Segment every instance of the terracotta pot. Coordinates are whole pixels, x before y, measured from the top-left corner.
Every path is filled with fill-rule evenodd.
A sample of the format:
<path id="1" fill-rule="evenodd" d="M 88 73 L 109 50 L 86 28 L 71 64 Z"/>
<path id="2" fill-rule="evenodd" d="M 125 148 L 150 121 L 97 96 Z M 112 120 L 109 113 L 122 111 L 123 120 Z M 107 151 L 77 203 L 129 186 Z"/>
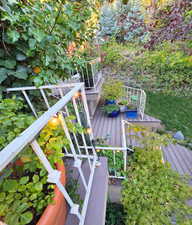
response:
<path id="1" fill-rule="evenodd" d="M 67 211 L 67 207 L 66 202 L 63 196 L 57 187 L 55 187 L 54 194 L 55 192 L 54 202 L 56 203 L 48 205 L 46 209 L 44 211 L 41 217 L 36 225 L 64 225 L 65 223 Z M 64 186 L 66 183 L 66 174 L 64 165 L 63 163 L 61 164 L 57 164 L 57 169 L 62 172 L 61 175 L 61 181 Z"/>

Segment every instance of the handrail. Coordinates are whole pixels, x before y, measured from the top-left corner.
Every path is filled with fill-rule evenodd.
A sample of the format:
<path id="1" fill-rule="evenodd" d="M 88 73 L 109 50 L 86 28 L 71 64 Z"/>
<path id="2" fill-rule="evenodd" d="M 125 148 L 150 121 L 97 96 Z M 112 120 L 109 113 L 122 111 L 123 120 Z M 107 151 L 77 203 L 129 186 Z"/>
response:
<path id="1" fill-rule="evenodd" d="M 0 171 L 4 169 L 13 159 L 25 146 L 31 142 L 46 124 L 47 124 L 51 117 L 52 117 L 64 107 L 77 91 L 83 87 L 83 83 L 78 83 L 80 84 L 76 84 L 74 88 L 57 102 L 55 105 L 46 112 L 29 127 L 22 133 L 9 144 L 0 152 Z M 20 88 L 14 88 L 14 90 L 23 90 Z"/>
<path id="2" fill-rule="evenodd" d="M 144 90 L 143 89 L 135 88 L 127 86 L 124 86 L 125 91 L 126 93 L 124 99 L 129 100 L 127 101 L 131 103 L 133 102 L 130 96 L 132 95 L 136 95 L 138 98 L 137 102 L 136 103 L 137 109 L 141 117 L 141 121 L 142 120 L 144 119 L 144 115 L 146 100 L 146 94 Z"/>
<path id="3" fill-rule="evenodd" d="M 81 124 L 81 119 L 79 115 L 78 109 L 75 98 L 80 98 L 82 101 L 82 106 L 86 114 L 87 124 L 91 130 L 91 125 L 84 87 L 84 83 L 71 83 L 73 84 L 51 85 L 38 87 L 31 87 L 11 88 L 7 89 L 8 92 L 17 91 L 21 91 L 24 95 L 35 116 L 36 113 L 32 104 L 26 92 L 29 90 L 39 90 L 42 94 L 43 99 L 47 106 L 48 110 L 41 116 L 29 127 L 16 138 L 9 144 L 0 152 L 0 171 L 4 169 L 26 146 L 30 145 L 37 156 L 47 171 L 48 173 L 48 178 L 47 182 L 55 184 L 58 188 L 66 200 L 70 207 L 70 213 L 76 215 L 79 220 L 79 225 L 83 225 L 84 223 L 91 191 L 93 180 L 94 173 L 96 168 L 98 158 L 94 148 L 93 147 L 92 152 L 86 151 L 86 155 L 82 157 L 81 152 L 77 153 L 74 144 L 72 140 L 71 135 L 75 136 L 74 132 L 70 133 L 65 120 L 65 115 L 69 116 L 68 115 L 67 103 L 71 101 L 78 119 L 78 123 Z M 49 121 L 54 115 L 58 115 L 58 118 L 60 121 L 66 137 L 69 141 L 70 149 L 69 149 L 71 157 L 73 157 L 74 161 L 74 166 L 78 171 L 83 184 L 85 189 L 85 194 L 83 203 L 81 211 L 79 205 L 74 203 L 72 199 L 69 195 L 67 191 L 60 181 L 60 177 L 61 173 L 53 168 L 50 163 L 40 146 L 38 142 L 37 137 L 40 132 Z M 61 98 L 54 106 L 50 107 L 48 100 L 46 96 L 42 91 L 44 89 L 54 89 L 54 88 L 58 89 L 60 94 Z M 90 168 L 90 172 L 89 177 L 87 180 L 84 174 L 82 168 L 82 159 L 84 158 L 89 162 Z M 66 88 L 65 87 L 69 88 L 70 87 L 73 89 L 69 89 L 67 94 L 64 95 L 62 88 Z M 81 137 L 84 137 L 84 142 L 85 148 L 87 144 L 83 133 Z M 90 139 L 92 140 L 92 134 L 89 134 Z M 64 148 L 66 151 L 68 150 Z"/>
<path id="4" fill-rule="evenodd" d="M 84 84 L 79 82 L 77 83 L 68 83 L 56 85 L 46 85 L 38 87 L 32 86 L 19 87 L 13 88 L 7 88 L 6 91 L 9 92 L 15 91 L 28 90 L 32 90 L 47 89 L 55 89 L 59 88 L 72 87 L 76 86 L 81 84 L 82 85 Z"/>

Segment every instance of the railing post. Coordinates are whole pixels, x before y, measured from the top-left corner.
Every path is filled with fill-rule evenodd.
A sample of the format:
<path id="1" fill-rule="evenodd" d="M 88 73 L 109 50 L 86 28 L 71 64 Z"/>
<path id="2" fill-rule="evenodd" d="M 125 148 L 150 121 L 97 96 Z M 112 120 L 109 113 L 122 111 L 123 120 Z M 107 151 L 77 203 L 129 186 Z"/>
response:
<path id="1" fill-rule="evenodd" d="M 69 132 L 63 116 L 62 112 L 60 112 L 59 115 L 60 120 L 66 136 L 70 143 L 70 147 L 75 160 L 74 164 L 74 168 L 75 166 L 79 171 L 79 173 L 83 182 L 85 189 L 86 191 L 87 189 L 87 185 L 85 179 L 85 178 L 82 171 L 81 164 L 82 161 L 79 159 L 78 159 L 73 143 L 71 139 L 70 134 Z"/>
<path id="2" fill-rule="evenodd" d="M 31 146 L 33 150 L 36 154 L 48 172 L 48 182 L 56 184 L 59 190 L 60 190 L 64 197 L 67 201 L 71 208 L 71 212 L 76 215 L 81 221 L 81 216 L 79 212 L 79 205 L 73 203 L 72 199 L 70 197 L 67 192 L 65 188 L 60 181 L 60 178 L 61 172 L 52 168 L 52 167 L 42 150 L 37 141 L 35 140 L 34 139 L 31 143 Z"/>
<path id="3" fill-rule="evenodd" d="M 93 68 L 93 66 L 94 66 L 96 65 L 90 62 L 91 68 L 92 77 L 93 83 L 93 88 L 95 88 L 95 72 Z"/>
<path id="4" fill-rule="evenodd" d="M 89 134 L 91 141 L 91 143 L 94 139 L 92 128 L 91 121 L 89 113 L 89 112 L 86 96 L 84 86 L 81 88 L 81 94 L 82 100 L 84 107 L 87 119 L 87 121 L 88 125 L 91 130 L 91 132 Z M 93 145 L 93 152 L 94 156 L 98 157 L 97 156 L 97 154 Z"/>
<path id="5" fill-rule="evenodd" d="M 30 100 L 25 90 L 22 90 L 22 92 L 27 102 L 33 113 L 36 118 L 38 118 L 38 116 L 33 105 Z"/>
<path id="6" fill-rule="evenodd" d="M 75 98 L 72 99 L 73 103 L 73 104 L 77 118 L 77 120 L 81 127 L 82 125 L 78 109 Z M 88 150 L 86 141 L 84 133 L 82 132 L 81 134 L 84 146 L 85 146 L 86 155 L 89 156 L 89 151 Z M 89 157 L 88 156 L 88 162 L 91 170 L 91 162 Z"/>
<path id="7" fill-rule="evenodd" d="M 41 88 L 40 87 L 40 91 L 43 98 L 47 107 L 48 110 L 50 107 L 48 100 L 43 89 Z"/>
<path id="8" fill-rule="evenodd" d="M 122 127 L 122 144 L 125 149 L 127 148 L 126 140 L 125 127 L 125 123 L 123 119 L 121 122 L 121 127 L 122 125 L 121 129 Z M 124 150 L 124 172 L 126 172 L 127 166 L 127 150 Z"/>

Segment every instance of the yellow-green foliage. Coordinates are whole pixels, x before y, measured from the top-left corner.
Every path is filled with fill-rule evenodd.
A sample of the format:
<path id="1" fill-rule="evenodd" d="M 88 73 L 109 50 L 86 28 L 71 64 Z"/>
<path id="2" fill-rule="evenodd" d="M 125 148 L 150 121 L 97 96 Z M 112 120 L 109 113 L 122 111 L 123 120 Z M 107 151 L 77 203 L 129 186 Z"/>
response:
<path id="1" fill-rule="evenodd" d="M 159 46 L 154 50 L 150 51 L 146 51 L 141 55 L 134 59 L 135 68 L 139 71 L 146 74 L 153 74 L 157 81 L 157 86 L 160 86 L 170 90 L 179 88 L 180 89 L 184 89 L 192 86 L 192 56 L 189 56 L 185 51 L 186 46 L 181 43 L 176 43 L 176 42 L 172 44 L 170 43 L 165 43 Z"/>
<path id="2" fill-rule="evenodd" d="M 103 62 L 107 65 L 111 65 L 116 62 L 120 59 L 122 58 L 120 53 L 119 49 L 121 45 L 116 42 L 108 42 L 104 45 L 103 45 L 102 49 L 106 54 L 105 58 L 105 62 Z"/>
<path id="3" fill-rule="evenodd" d="M 162 154 L 159 146 L 167 142 L 167 136 L 162 136 L 153 133 L 147 132 L 145 137 L 142 140 L 143 148 L 136 148 L 135 151 L 129 161 L 127 175 L 127 179 L 123 182 L 122 201 L 126 215 L 126 220 L 125 224 L 136 225 L 142 225 L 153 224 L 153 225 L 172 224 L 173 217 L 178 225 L 191 225 L 191 220 L 189 216 L 192 212 L 191 207 L 186 204 L 186 200 L 192 197 L 192 189 L 188 184 L 188 179 L 180 176 L 170 168 L 170 164 L 162 162 Z"/>
<path id="4" fill-rule="evenodd" d="M 103 85 L 102 90 L 102 97 L 107 100 L 118 100 L 124 95 L 124 91 L 123 84 L 121 81 L 114 79 L 108 79 L 108 81 L 107 79 Z"/>

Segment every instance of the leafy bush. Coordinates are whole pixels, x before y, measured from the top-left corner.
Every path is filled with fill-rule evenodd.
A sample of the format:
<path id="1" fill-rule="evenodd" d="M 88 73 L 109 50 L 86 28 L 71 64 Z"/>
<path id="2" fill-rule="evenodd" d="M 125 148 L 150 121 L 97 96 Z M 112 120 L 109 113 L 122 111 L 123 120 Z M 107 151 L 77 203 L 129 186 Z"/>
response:
<path id="1" fill-rule="evenodd" d="M 106 150 L 97 150 L 97 152 L 98 156 L 102 156 L 107 157 L 108 161 L 108 163 L 109 175 L 114 176 L 124 176 L 124 166 L 123 153 L 122 151 Z M 105 145 L 101 145 L 101 146 L 110 147 L 110 146 Z M 115 164 L 114 161 L 114 157 L 115 159 Z"/>
<path id="2" fill-rule="evenodd" d="M 24 105 L 22 100 L 14 97 L 11 99 L 4 99 L 0 101 L 0 112 L 1 110 L 0 119 L 0 151 L 3 148 L 17 136 L 30 125 L 31 125 L 34 120 L 34 117 L 30 115 L 22 113 L 25 108 L 25 105 Z"/>
<path id="3" fill-rule="evenodd" d="M 119 111 L 119 106 L 114 104 L 108 104 L 110 105 L 106 105 L 102 107 L 102 109 L 105 113 L 109 114 L 115 111 Z"/>
<path id="4" fill-rule="evenodd" d="M 102 47 L 102 49 L 105 54 L 104 61 L 104 65 L 112 67 L 117 70 L 118 70 L 118 66 L 120 61 L 123 61 L 123 58 L 121 54 L 120 53 L 120 49 L 122 49 L 122 46 L 115 41 L 114 40 L 110 40 L 110 41 L 105 43 Z"/>
<path id="5" fill-rule="evenodd" d="M 10 225 L 23 225 L 31 223 L 36 224 L 40 216 L 47 205 L 52 203 L 52 201 L 54 194 L 53 190 L 55 186 L 47 183 L 47 172 L 37 156 L 28 145 L 15 159 L 15 161 L 11 162 L 4 170 L 0 172 L 0 216 L 1 220 Z M 1 112 L 0 119 L 0 144 L 1 150 L 27 127 L 34 121 L 34 117 L 23 113 L 25 107 L 23 103 L 20 99 L 12 98 L 14 99 L 5 99 L 0 102 L 0 108 Z M 69 143 L 65 135 L 59 119 L 56 119 L 56 123 L 51 120 L 48 123 L 42 130 L 37 138 L 39 144 L 53 167 L 54 169 L 56 163 L 61 163 L 63 155 L 62 150 L 64 146 L 68 149 Z M 82 132 L 82 128 L 72 122 L 75 118 L 72 116 L 65 119 L 70 132 Z"/>
<path id="6" fill-rule="evenodd" d="M 190 0 L 185 0 L 181 1 L 176 2 L 172 1 L 171 1 L 163 7 L 162 7 L 157 10 L 157 7 L 154 14 L 153 12 L 151 23 L 149 29 L 151 34 L 150 39 L 146 45 L 144 46 L 148 48 L 153 48 L 157 45 L 155 44 L 161 43 L 168 40 L 174 42 L 172 41 L 179 40 L 186 40 L 186 39 L 190 40 L 191 35 L 192 23 L 192 5 Z"/>
<path id="7" fill-rule="evenodd" d="M 124 213 L 123 206 L 121 204 L 113 203 L 108 202 L 107 204 L 106 217 L 106 221 L 105 225 L 125 225 L 124 220 L 125 215 Z"/>
<path id="8" fill-rule="evenodd" d="M 132 3 L 128 3 L 127 5 L 122 6 L 121 10 L 119 14 L 118 21 L 118 31 L 116 35 L 117 42 L 118 41 L 123 42 L 127 41 L 136 42 L 144 42 L 144 43 L 148 41 L 150 35 L 148 31 L 144 20 L 144 16 L 142 12 L 141 11 L 141 7 L 139 3 L 134 5 Z"/>
<path id="9" fill-rule="evenodd" d="M 173 44 L 169 43 L 165 43 L 159 46 L 152 51 L 145 51 L 142 55 L 135 58 L 135 63 L 137 71 L 138 70 L 144 74 L 151 74 L 151 77 L 155 78 L 155 84 L 157 88 L 162 88 L 167 91 L 172 91 L 176 90 L 184 95 L 189 94 L 192 83 L 192 63 L 191 56 L 185 52 L 185 43 L 174 43 Z"/>
<path id="10" fill-rule="evenodd" d="M 93 3 L 90 3 L 86 0 L 79 2 L 61 0 L 54 2 L 50 0 L 44 1 L 7 1 L 3 0 L 0 4 L 1 19 L 0 38 L 1 36 L 0 59 L 0 84 L 5 87 L 31 85 L 34 81 L 36 85 L 41 85 L 45 83 L 54 83 L 59 79 L 63 79 L 69 76 L 69 71 L 74 68 L 75 64 L 80 63 L 80 56 L 75 54 L 75 50 L 80 48 L 84 43 L 85 41 L 89 41 L 93 36 L 95 31 L 98 14 L 98 9 L 100 6 L 100 0 Z"/>
<path id="11" fill-rule="evenodd" d="M 161 136 L 157 134 L 151 133 L 145 131 L 145 135 L 142 139 L 142 143 L 143 147 L 139 147 L 135 148 L 135 152 L 129 160 L 127 175 L 127 180 L 123 181 L 122 202 L 126 215 L 126 224 L 137 224 L 141 225 L 152 224 L 158 225 L 167 224 L 172 224 L 173 220 L 177 224 L 191 224 L 190 216 L 192 212 L 191 207 L 186 204 L 186 200 L 190 199 L 192 190 L 188 183 L 188 179 L 180 176 L 180 175 L 171 169 L 169 163 L 162 163 L 162 153 L 159 146 L 165 144 L 167 141 L 167 136 Z"/>
<path id="12" fill-rule="evenodd" d="M 108 79 L 108 81 L 107 79 L 103 85 L 102 90 L 102 95 L 105 100 L 118 100 L 124 95 L 124 91 L 123 84 L 121 81 L 117 80 Z"/>

